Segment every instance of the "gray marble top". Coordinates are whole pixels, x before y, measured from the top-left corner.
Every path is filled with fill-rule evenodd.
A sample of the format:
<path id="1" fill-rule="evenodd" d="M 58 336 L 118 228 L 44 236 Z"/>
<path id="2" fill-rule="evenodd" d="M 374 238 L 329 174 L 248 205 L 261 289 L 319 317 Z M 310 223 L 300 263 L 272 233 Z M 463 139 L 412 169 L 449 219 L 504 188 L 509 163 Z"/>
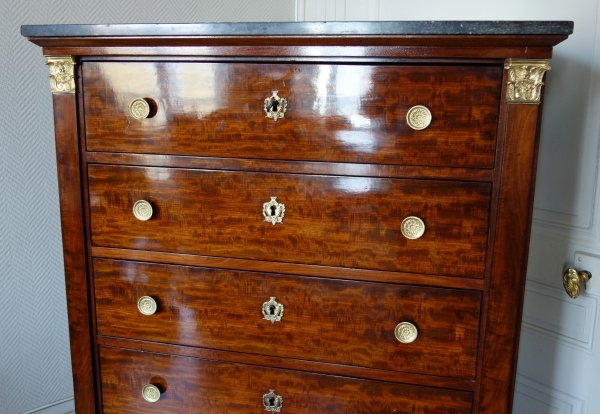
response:
<path id="1" fill-rule="evenodd" d="M 510 35 L 570 35 L 573 31 L 573 21 L 396 21 L 394 22 L 289 22 L 267 23 L 209 23 L 187 24 L 118 24 L 96 25 L 25 25 L 21 27 L 21 35 L 28 37 L 73 37 L 168 36 L 266 36 L 363 35 Z"/>

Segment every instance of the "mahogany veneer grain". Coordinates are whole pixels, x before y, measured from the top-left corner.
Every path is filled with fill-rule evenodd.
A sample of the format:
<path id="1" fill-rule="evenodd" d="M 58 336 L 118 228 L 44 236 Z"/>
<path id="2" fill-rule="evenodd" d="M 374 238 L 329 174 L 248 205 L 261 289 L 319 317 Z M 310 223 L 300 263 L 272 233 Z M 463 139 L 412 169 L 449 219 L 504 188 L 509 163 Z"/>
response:
<path id="1" fill-rule="evenodd" d="M 572 33 L 572 22 L 465 24 L 488 30 L 475 35 L 454 23 L 362 23 L 334 24 L 227 25 L 127 26 L 130 35 L 102 26 L 60 28 L 23 28 L 48 56 L 72 56 L 77 62 L 77 94 L 54 95 L 55 128 L 76 411 L 87 414 L 143 412 L 264 412 L 260 398 L 272 387 L 285 396 L 284 412 L 509 414 L 512 406 L 541 114 L 541 106 L 506 103 L 507 59 L 550 59 L 553 47 Z M 261 103 L 275 88 L 290 102 L 285 119 L 265 120 Z M 400 319 L 416 322 L 422 335 L 412 344 L 396 344 L 389 330 Z M 411 105 L 427 105 L 434 117 L 429 129 L 412 131 L 404 118 Z M 400 221 L 409 214 L 423 217 L 427 229 L 422 239 L 406 240 L 400 234 Z M 287 207 L 283 226 L 262 222 L 262 204 L 274 196 Z M 126 113 L 131 98 L 153 98 L 155 117 L 137 122 Z M 285 304 L 284 320 L 274 324 L 261 320 L 260 305 L 272 295 Z M 150 293 L 160 301 L 158 314 L 142 318 L 134 307 L 137 296 Z M 155 217 L 144 224 L 133 218 L 132 204 L 143 197 L 155 205 Z M 163 399 L 154 405 L 141 400 L 141 387 L 150 381 L 164 388 Z M 432 27 L 453 29 L 447 32 L 424 33 Z M 282 29 L 281 35 L 265 35 L 264 31 Z M 228 27 L 233 33 L 210 32 Z"/>
<path id="2" fill-rule="evenodd" d="M 473 394 L 466 392 L 362 380 L 318 374 L 313 374 L 219 362 L 186 357 L 144 353 L 135 351 L 101 347 L 100 352 L 102 371 L 103 410 L 105 414 L 152 413 L 194 413 L 201 412 L 229 414 L 261 413 L 265 411 L 262 401 L 262 396 L 272 390 L 283 397 L 283 412 L 300 414 L 313 413 L 397 413 L 466 414 L 471 412 Z M 148 382 L 163 390 L 159 402 L 151 404 L 142 399 L 141 390 Z"/>
<path id="3" fill-rule="evenodd" d="M 92 241 L 94 246 L 145 250 L 369 269 L 427 273 L 452 276 L 483 277 L 485 263 L 491 187 L 488 183 L 455 182 L 293 175 L 95 165 L 90 165 L 88 170 Z M 410 240 L 401 234 L 401 222 L 408 216 L 417 216 L 425 222 L 425 233 L 420 239 Z M 263 221 L 263 205 L 273 196 L 286 207 L 282 225 Z M 155 211 L 150 221 L 139 221 L 132 213 L 134 203 L 141 199 L 149 201 Z"/>
<path id="4" fill-rule="evenodd" d="M 345 65 L 160 62 L 83 62 L 83 70 L 87 147 L 88 151 L 121 152 L 184 155 L 219 156 L 243 158 L 489 168 L 493 168 L 502 66 Z M 286 118 L 278 122 L 265 117 L 264 101 L 274 89 L 288 101 Z M 414 105 L 425 105 L 432 113 L 432 122 L 428 128 L 416 132 L 406 124 L 406 113 Z M 140 121 L 133 118 L 129 112 L 129 102 L 141 96 L 155 101 L 156 115 Z"/>
<path id="5" fill-rule="evenodd" d="M 481 299 L 481 292 L 310 278 L 272 274 L 230 271 L 201 268 L 96 259 L 94 263 L 94 277 L 98 331 L 100 335 L 129 338 L 251 353 L 305 359 L 342 364 L 469 379 L 474 379 Z M 403 345 L 394 337 L 394 329 L 399 322 L 411 322 L 420 330 L 416 341 Z M 263 318 L 261 305 L 273 296 L 285 308 L 280 322 L 271 323 Z M 155 315 L 142 315 L 137 308 L 137 300 L 143 296 L 150 296 L 159 304 Z"/>

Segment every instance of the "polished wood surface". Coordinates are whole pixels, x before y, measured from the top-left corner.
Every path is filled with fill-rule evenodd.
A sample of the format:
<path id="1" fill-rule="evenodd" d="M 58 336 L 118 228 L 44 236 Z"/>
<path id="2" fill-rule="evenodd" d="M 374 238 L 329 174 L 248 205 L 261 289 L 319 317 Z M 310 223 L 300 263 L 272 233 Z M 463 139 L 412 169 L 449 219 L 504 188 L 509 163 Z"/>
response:
<path id="1" fill-rule="evenodd" d="M 68 306 L 77 412 L 119 413 L 144 412 L 265 412 L 260 399 L 270 388 L 285 396 L 284 412 L 511 414 L 531 217 L 541 106 L 506 103 L 507 59 L 550 59 L 553 46 L 567 38 L 572 26 L 563 24 L 561 31 L 493 34 L 375 33 L 378 23 L 346 23 L 354 32 L 295 35 L 289 34 L 147 34 L 151 26 L 134 26 L 126 37 L 102 25 L 90 36 L 34 32 L 29 40 L 43 47 L 44 55 L 73 56 L 79 68 L 77 94 L 54 96 Z M 389 327 L 403 319 L 415 322 L 422 335 L 401 354 L 389 342 Z M 434 118 L 429 128 L 415 132 L 406 125 L 406 111 L 415 104 L 430 107 Z M 289 102 L 285 119 L 266 120 L 262 104 L 275 88 Z M 427 227 L 422 239 L 407 240 L 400 233 L 400 221 L 409 214 L 422 217 Z M 282 226 L 263 222 L 262 205 L 273 196 L 287 207 Z M 129 101 L 139 97 L 151 100 L 154 116 L 141 122 L 128 115 Z M 282 322 L 263 321 L 260 306 L 272 296 L 285 305 Z M 135 302 L 142 293 L 158 298 L 160 310 L 153 316 L 139 316 Z M 145 223 L 135 219 L 131 209 L 138 198 L 151 201 L 156 215 Z M 163 399 L 154 405 L 141 400 L 141 387 L 150 381 L 164 388 Z M 500 30 L 499 23 L 489 22 L 491 30 Z M 266 30 L 266 25 L 249 26 L 253 30 Z"/>
<path id="2" fill-rule="evenodd" d="M 88 300 L 88 285 L 86 267 L 86 250 L 81 181 L 82 179 L 80 163 L 76 96 L 72 94 L 53 95 L 54 121 L 58 178 L 60 183 L 59 194 L 67 302 L 74 393 L 78 396 L 75 401 L 75 409 L 79 412 L 92 414 L 96 413 L 94 393 L 94 372 L 92 356 L 92 341 L 90 325 L 90 308 Z"/>
<path id="3" fill-rule="evenodd" d="M 512 406 L 524 292 L 533 205 L 533 197 L 540 123 L 539 106 L 523 105 L 513 105 L 506 108 L 507 115 L 504 133 L 506 142 L 503 165 L 506 171 L 503 178 L 498 206 L 498 220 L 494 253 L 496 257 L 505 258 L 494 263 L 492 276 L 489 280 L 489 307 L 487 313 L 487 330 L 485 341 L 484 363 L 480 406 L 483 413 L 503 414 L 510 410 Z M 518 292 L 511 290 L 507 286 L 517 288 Z"/>
<path id="4" fill-rule="evenodd" d="M 126 338 L 110 337 L 97 335 L 97 344 L 111 347 L 163 354 L 175 355 L 260 366 L 351 377 L 379 381 L 386 381 L 414 385 L 425 385 L 438 388 L 443 388 L 473 392 L 477 390 L 479 385 L 473 380 L 412 373 L 377 369 L 312 361 L 304 359 L 296 359 L 213 349 L 176 345 Z"/>
<path id="5" fill-rule="evenodd" d="M 97 323 L 99 335 L 131 338 L 285 357 L 309 359 L 326 362 L 462 378 L 474 378 L 481 299 L 479 292 L 309 278 L 274 274 L 243 272 L 95 259 L 94 266 Z M 418 338 L 410 344 L 402 344 L 394 337 L 394 329 L 399 322 L 412 322 L 418 329 Z M 281 321 L 273 323 L 264 319 L 261 306 L 272 297 L 285 308 Z M 137 308 L 137 300 L 143 296 L 151 296 L 158 304 L 157 313 L 149 316 L 141 314 Z"/>
<path id="6" fill-rule="evenodd" d="M 86 161 L 91 164 L 111 164 L 202 169 L 221 170 L 233 170 L 306 174 L 321 175 L 338 175 L 363 177 L 444 179 L 464 181 L 476 181 L 491 182 L 494 178 L 494 170 L 484 169 L 444 167 L 431 167 L 396 165 L 344 163 L 309 162 L 273 160 L 258 160 L 227 158 L 180 156 L 151 154 L 112 153 L 102 152 L 86 152 Z"/>
<path id="7" fill-rule="evenodd" d="M 93 257 L 140 261 L 181 265 L 197 266 L 224 269 L 241 270 L 298 275 L 302 275 L 318 277 L 377 282 L 410 284 L 416 286 L 446 287 L 450 288 L 474 290 L 484 290 L 485 279 L 462 278 L 447 276 L 389 271 L 381 271 L 366 269 L 347 268 L 266 261 L 247 259 L 239 259 L 174 253 L 154 252 L 150 251 L 99 247 L 91 247 Z"/>
<path id="8" fill-rule="evenodd" d="M 218 413 L 222 414 L 247 413 L 259 414 L 265 412 L 261 397 L 272 389 L 283 398 L 283 412 L 289 414 L 324 413 L 399 413 L 464 414 L 471 413 L 472 394 L 466 392 L 371 381 L 220 362 L 184 357 L 155 354 L 101 347 L 100 356 L 103 375 L 103 406 L 105 414 L 154 413 Z M 141 391 L 144 386 L 150 383 L 162 390 L 161 399 L 155 403 L 148 403 L 142 398 Z"/>
<path id="9" fill-rule="evenodd" d="M 486 251 L 491 186 L 486 183 L 474 183 L 293 175 L 94 165 L 88 169 L 92 234 L 94 246 L 125 248 L 358 268 L 426 273 L 454 276 L 483 277 Z M 271 195 L 286 206 L 283 224 L 273 225 L 262 218 L 263 204 L 271 200 Z M 400 231 L 402 221 L 409 216 L 419 216 L 425 223 L 425 233 L 420 239 L 408 240 Z M 134 203 L 141 199 L 149 201 L 155 210 L 153 218 L 143 222 L 136 219 L 132 212 Z"/>
<path id="10" fill-rule="evenodd" d="M 423 36 L 411 46 L 402 45 L 402 39 L 397 38 L 386 42 L 387 46 L 340 46 L 294 45 L 276 46 L 267 45 L 247 46 L 203 46 L 202 39 L 195 39 L 185 42 L 174 39 L 167 40 L 142 38 L 134 39 L 130 42 L 123 42 L 123 38 L 108 38 L 92 41 L 75 39 L 65 42 L 64 38 L 54 38 L 32 39 L 42 47 L 43 54 L 50 56 L 73 55 L 97 61 L 98 57 L 131 60 L 132 55 L 135 59 L 153 60 L 168 57 L 178 62 L 192 57 L 196 60 L 203 59 L 207 61 L 239 59 L 248 60 L 264 59 L 269 60 L 320 62 L 334 60 L 357 64 L 361 64 L 365 60 L 379 62 L 399 59 L 410 62 L 429 63 L 434 59 L 442 61 L 452 59 L 497 59 L 502 60 L 508 57 L 526 59 L 551 59 L 553 48 L 545 43 L 559 43 L 567 36 L 557 36 L 550 42 L 544 42 L 546 36 L 518 37 L 508 45 L 504 43 L 495 46 L 490 43 L 485 47 L 480 46 L 459 47 L 452 45 L 432 45 L 433 36 Z M 527 39 L 540 46 L 525 46 Z M 269 43 L 267 39 L 260 43 Z M 152 46 L 153 40 L 158 44 Z M 465 36 L 459 36 L 465 41 Z M 468 37 L 476 40 L 475 36 Z"/>
<path id="11" fill-rule="evenodd" d="M 88 151 L 113 151 L 137 153 L 214 156 L 246 158 L 492 168 L 494 159 L 499 101 L 501 66 L 402 66 L 285 64 L 134 62 L 84 62 L 83 69 L 87 146 Z M 285 118 L 276 121 L 265 117 L 264 99 L 270 97 L 274 89 L 289 102 Z M 432 113 L 431 126 L 417 132 L 407 125 L 406 114 L 414 105 L 425 105 Z M 157 114 L 141 121 L 130 116 L 129 103 L 139 97 L 152 99 Z"/>

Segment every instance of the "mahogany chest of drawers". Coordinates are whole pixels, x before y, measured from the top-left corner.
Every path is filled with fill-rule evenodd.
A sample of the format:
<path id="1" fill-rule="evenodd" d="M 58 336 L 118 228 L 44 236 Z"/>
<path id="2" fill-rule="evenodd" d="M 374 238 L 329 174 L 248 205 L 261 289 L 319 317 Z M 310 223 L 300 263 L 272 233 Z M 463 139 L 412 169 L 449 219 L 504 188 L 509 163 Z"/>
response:
<path id="1" fill-rule="evenodd" d="M 306 23 L 86 26 L 23 26 L 22 34 L 44 48 L 53 94 L 63 237 L 76 407 L 78 413 L 374 413 L 505 414 L 511 412 L 531 217 L 543 81 L 553 47 L 572 32 L 572 22 L 385 22 L 377 23 Z"/>

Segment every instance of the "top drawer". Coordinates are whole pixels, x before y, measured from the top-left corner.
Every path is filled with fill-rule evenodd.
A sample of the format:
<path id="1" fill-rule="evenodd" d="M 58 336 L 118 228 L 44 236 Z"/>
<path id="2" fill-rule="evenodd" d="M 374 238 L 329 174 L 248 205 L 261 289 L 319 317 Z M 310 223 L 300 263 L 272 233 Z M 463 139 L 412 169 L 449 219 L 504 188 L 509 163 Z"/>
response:
<path id="1" fill-rule="evenodd" d="M 149 62 L 86 62 L 82 65 L 87 149 L 93 151 L 317 161 L 493 168 L 500 97 L 502 70 L 500 66 L 429 66 L 288 64 Z M 274 90 L 288 102 L 285 117 L 276 121 L 265 116 L 264 105 Z M 407 122 L 407 112 L 416 105 L 426 106 L 432 115 L 430 125 L 421 130 L 414 130 Z M 151 105 L 150 116 L 142 121 L 133 117 L 128 107 L 135 98 L 145 98 Z"/>

